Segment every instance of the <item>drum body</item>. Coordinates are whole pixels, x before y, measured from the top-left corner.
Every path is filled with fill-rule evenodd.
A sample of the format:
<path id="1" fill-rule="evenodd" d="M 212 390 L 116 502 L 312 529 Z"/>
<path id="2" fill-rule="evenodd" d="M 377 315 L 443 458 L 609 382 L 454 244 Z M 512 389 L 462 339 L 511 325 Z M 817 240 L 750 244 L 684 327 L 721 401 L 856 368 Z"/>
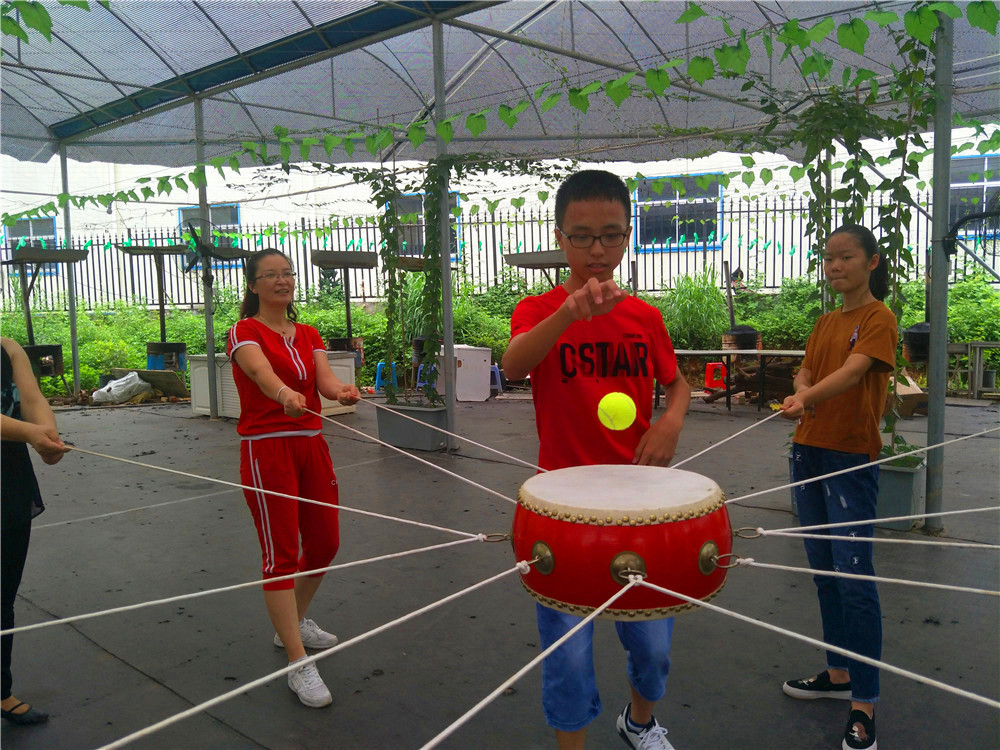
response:
<path id="1" fill-rule="evenodd" d="M 543 559 L 520 578 L 527 591 L 542 604 L 576 615 L 585 616 L 610 598 L 627 583 L 628 570 L 642 571 L 649 582 L 703 601 L 714 597 L 724 585 L 726 570 L 716 567 L 711 557 L 732 552 L 732 533 L 723 494 L 716 482 L 692 472 L 659 467 L 624 465 L 594 465 L 568 468 L 535 475 L 521 486 L 513 524 L 512 542 L 517 560 Z M 620 620 L 664 618 L 695 608 L 695 604 L 637 585 L 600 616 Z"/>

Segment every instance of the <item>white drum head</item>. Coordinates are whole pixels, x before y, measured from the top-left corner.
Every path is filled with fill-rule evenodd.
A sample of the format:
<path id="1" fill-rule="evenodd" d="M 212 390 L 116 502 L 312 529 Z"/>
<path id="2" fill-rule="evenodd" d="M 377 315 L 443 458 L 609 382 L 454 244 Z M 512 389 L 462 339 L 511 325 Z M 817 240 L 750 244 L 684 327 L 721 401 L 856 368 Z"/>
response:
<path id="1" fill-rule="evenodd" d="M 591 465 L 561 469 L 535 475 L 522 484 L 518 497 L 520 502 L 535 512 L 575 522 L 620 525 L 624 523 L 632 525 L 674 521 L 701 515 L 718 507 L 723 500 L 722 490 L 714 481 L 700 474 L 672 468 L 634 465 Z"/>

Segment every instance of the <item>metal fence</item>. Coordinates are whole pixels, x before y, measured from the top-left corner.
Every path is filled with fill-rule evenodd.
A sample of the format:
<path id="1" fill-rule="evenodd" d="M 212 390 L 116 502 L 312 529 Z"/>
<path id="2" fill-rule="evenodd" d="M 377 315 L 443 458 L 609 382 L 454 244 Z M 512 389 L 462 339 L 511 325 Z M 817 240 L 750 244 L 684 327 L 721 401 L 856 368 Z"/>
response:
<path id="1" fill-rule="evenodd" d="M 671 286 L 677 277 L 711 270 L 722 286 L 723 261 L 748 284 L 768 290 L 780 288 L 783 279 L 801 277 L 809 272 L 814 240 L 806 233 L 807 202 L 802 197 L 719 200 L 715 218 L 706 222 L 703 204 L 646 203 L 634 210 L 632 243 L 617 272 L 622 283 L 651 293 Z M 72 248 L 89 250 L 86 259 L 74 264 L 78 306 L 90 310 L 124 299 L 156 304 L 159 300 L 154 256 L 140 254 L 143 248 L 177 246 L 177 254 L 164 257 L 164 295 L 167 305 L 191 309 L 203 305 L 200 264 L 194 263 L 178 227 L 135 229 L 122 236 L 99 235 L 73 236 Z M 458 215 L 453 233 L 452 260 L 456 278 L 479 293 L 516 273 L 529 285 L 557 281 L 552 269 L 523 269 L 504 261 L 508 256 L 556 249 L 553 214 L 546 209 L 465 213 Z M 381 240 L 376 226 L 365 220 L 318 224 L 304 218 L 297 223 L 276 226 L 249 224 L 221 229 L 217 241 L 235 244 L 251 251 L 274 246 L 289 255 L 298 274 L 297 292 L 302 299 L 319 289 L 322 272 L 310 260 L 313 250 L 376 251 Z M 27 267 L 27 276 L 38 270 L 30 301 L 34 309 L 58 309 L 66 307 L 66 264 L 47 263 L 39 269 Z M 918 278 L 924 274 L 931 233 L 930 215 L 916 213 L 907 237 L 915 262 L 909 277 Z M 367 301 L 381 297 L 381 269 L 349 269 L 352 298 Z M 7 280 L 0 295 L 6 309 L 21 296 L 17 243 L 11 239 L 3 249 Z M 216 288 L 242 291 L 242 261 L 216 261 L 213 265 Z M 994 269 L 999 268 L 996 236 L 979 234 L 965 237 L 966 244 Z M 425 226 L 417 223 L 404 226 L 408 254 L 420 254 Z M 952 280 L 959 279 L 978 265 L 960 250 L 953 262 Z M 869 206 L 870 227 L 876 225 L 881 198 Z M 922 205 L 929 206 L 929 196 L 921 196 Z"/>

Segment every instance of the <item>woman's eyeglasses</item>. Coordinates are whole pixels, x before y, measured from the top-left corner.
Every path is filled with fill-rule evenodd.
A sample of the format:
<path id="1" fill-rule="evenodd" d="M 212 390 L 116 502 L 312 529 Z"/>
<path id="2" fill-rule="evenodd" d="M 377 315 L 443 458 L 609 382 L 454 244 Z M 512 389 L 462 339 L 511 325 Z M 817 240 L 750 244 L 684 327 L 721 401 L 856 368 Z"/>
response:
<path id="1" fill-rule="evenodd" d="M 255 277 L 255 281 L 263 280 L 270 281 L 276 281 L 278 278 L 294 280 L 296 275 L 294 271 L 289 270 L 280 273 L 272 271 L 269 271 Z"/>

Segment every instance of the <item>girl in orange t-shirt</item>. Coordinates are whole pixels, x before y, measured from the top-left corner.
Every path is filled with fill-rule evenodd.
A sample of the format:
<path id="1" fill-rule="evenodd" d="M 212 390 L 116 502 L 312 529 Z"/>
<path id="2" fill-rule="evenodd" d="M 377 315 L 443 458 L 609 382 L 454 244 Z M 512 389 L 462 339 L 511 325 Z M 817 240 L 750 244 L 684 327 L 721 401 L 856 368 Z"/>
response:
<path id="1" fill-rule="evenodd" d="M 800 523 L 804 526 L 851 522 L 857 525 L 832 529 L 833 535 L 855 537 L 857 541 L 804 539 L 810 568 L 873 576 L 871 542 L 878 490 L 878 466 L 863 466 L 878 457 L 882 446 L 879 424 L 897 346 L 897 320 L 881 301 L 888 291 L 888 273 L 872 231 L 858 225 L 844 225 L 831 234 L 822 256 L 825 275 L 832 288 L 842 296 L 842 306 L 818 319 L 807 344 L 803 365 L 794 380 L 795 393 L 784 400 L 782 417 L 799 421 L 793 438 L 791 480 L 797 482 L 848 468 L 863 467 L 838 476 L 794 488 Z M 842 747 L 846 750 L 868 750 L 877 746 L 873 707 L 879 696 L 879 676 L 876 668 L 828 651 L 826 669 L 814 677 L 790 680 L 783 684 L 785 694 L 800 699 L 833 698 L 852 701 Z M 816 581 L 825 642 L 879 660 L 881 653 L 881 609 L 874 582 L 818 575 Z"/>

